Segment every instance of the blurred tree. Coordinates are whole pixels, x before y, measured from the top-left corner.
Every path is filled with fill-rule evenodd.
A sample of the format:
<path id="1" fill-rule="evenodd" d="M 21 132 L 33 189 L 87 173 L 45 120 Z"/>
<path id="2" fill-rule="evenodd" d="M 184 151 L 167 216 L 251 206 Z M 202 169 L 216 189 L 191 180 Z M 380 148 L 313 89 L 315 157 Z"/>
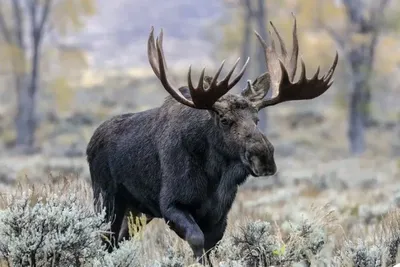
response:
<path id="1" fill-rule="evenodd" d="M 251 56 L 251 29 L 253 16 L 252 4 L 252 0 L 241 0 L 243 1 L 239 2 L 243 9 L 244 17 L 243 19 L 244 23 L 242 42 L 241 47 L 241 63 L 243 67 L 243 65 L 247 59 L 247 58 Z M 241 80 L 239 84 L 240 84 L 240 88 L 244 88 L 246 84 L 246 80 L 248 79 L 249 75 L 249 71 L 247 71 L 244 76 Z"/>
<path id="2" fill-rule="evenodd" d="M 399 11 L 392 8 L 387 8 L 392 1 L 388 0 L 286 0 L 283 1 L 268 2 L 269 19 L 274 22 L 285 40 L 290 40 L 291 28 L 287 15 L 290 12 L 294 12 L 301 27 L 301 32 L 299 36 L 300 52 L 305 62 L 311 63 L 316 61 L 322 68 L 326 65 L 331 64 L 333 50 L 340 49 L 340 59 L 344 64 L 346 71 L 337 68 L 335 76 L 341 76 L 345 79 L 336 79 L 336 86 L 350 87 L 350 92 L 348 104 L 348 131 L 349 149 L 352 154 L 360 154 L 366 149 L 365 140 L 365 129 L 371 120 L 372 112 L 371 98 L 372 78 L 376 75 L 382 76 L 392 72 L 400 60 L 398 53 L 387 53 L 388 50 L 395 50 L 399 45 L 398 37 L 390 33 L 400 28 Z M 222 24 L 223 36 L 220 49 L 227 53 L 231 53 L 242 44 L 242 55 L 245 50 L 241 40 L 246 40 L 246 34 L 245 13 L 241 12 L 237 8 L 233 10 L 232 20 L 227 23 Z M 242 9 L 247 0 L 224 0 L 231 5 L 242 2 Z M 337 91 L 337 96 L 343 95 L 343 91 Z M 257 55 L 256 60 L 260 60 L 261 56 Z M 252 3 L 257 0 L 248 0 Z"/>
<path id="3" fill-rule="evenodd" d="M 37 111 L 37 95 L 41 78 L 41 68 L 44 64 L 43 60 L 45 57 L 42 52 L 53 52 L 50 48 L 44 51 L 45 37 L 50 37 L 57 38 L 65 35 L 69 32 L 76 30 L 82 27 L 84 17 L 89 15 L 94 14 L 94 0 L 12 0 L 8 1 L 4 0 L 0 2 L 0 33 L 1 39 L 0 47 L 3 66 L 3 72 L 10 72 L 13 78 L 17 95 L 17 112 L 15 120 L 16 132 L 16 147 L 26 153 L 30 151 L 34 148 L 34 139 L 37 126 L 36 109 Z M 61 60 L 57 63 L 61 65 L 65 62 Z M 64 81 L 58 84 L 65 85 Z M 51 61 L 55 57 L 49 57 Z"/>
<path id="4" fill-rule="evenodd" d="M 344 54 L 343 59 L 345 59 L 351 70 L 351 92 L 349 106 L 348 135 L 350 146 L 350 150 L 352 154 L 360 154 L 364 152 L 366 148 L 365 141 L 365 128 L 368 124 L 371 118 L 371 91 L 370 80 L 374 64 L 379 36 L 383 29 L 384 12 L 390 0 L 367 1 L 359 0 L 343 0 L 335 2 L 336 6 L 343 9 L 345 16 L 345 24 L 342 30 L 335 29 L 330 25 L 330 21 L 326 18 L 324 13 L 320 12 L 319 21 L 325 30 L 330 34 Z"/>
<path id="5" fill-rule="evenodd" d="M 265 0 L 226 0 L 226 4 L 229 6 L 238 8 L 242 18 L 243 24 L 243 33 L 241 39 L 241 61 L 242 67 L 248 57 L 249 57 L 256 61 L 256 68 L 250 68 L 250 66 L 239 83 L 239 88 L 244 88 L 248 79 L 253 76 L 253 72 L 259 75 L 260 74 L 265 72 L 267 67 L 266 66 L 264 52 L 261 46 L 252 42 L 256 40 L 252 37 L 253 33 L 253 29 L 256 29 L 257 31 L 264 40 L 268 40 L 266 27 L 267 15 L 266 11 Z M 267 128 L 267 113 L 265 109 L 260 111 L 259 118 L 260 119 L 259 128 L 264 132 Z M 253 47 L 257 47 L 255 52 Z M 229 38 L 227 42 L 232 41 Z M 255 23 L 256 27 L 253 27 Z"/>
<path id="6" fill-rule="evenodd" d="M 265 0 L 257 0 L 257 8 L 254 13 L 255 18 L 257 27 L 257 31 L 264 40 L 268 40 L 267 35 L 266 24 L 267 18 L 266 20 L 266 15 Z M 257 47 L 256 57 L 257 63 L 257 67 L 255 72 L 259 74 L 264 73 L 268 70 L 267 69 L 263 47 L 259 44 Z M 259 128 L 263 131 L 267 130 L 268 123 L 267 118 L 268 120 L 266 108 L 260 111 L 259 117 L 260 121 L 259 124 Z M 270 95 L 268 93 L 267 97 Z"/>

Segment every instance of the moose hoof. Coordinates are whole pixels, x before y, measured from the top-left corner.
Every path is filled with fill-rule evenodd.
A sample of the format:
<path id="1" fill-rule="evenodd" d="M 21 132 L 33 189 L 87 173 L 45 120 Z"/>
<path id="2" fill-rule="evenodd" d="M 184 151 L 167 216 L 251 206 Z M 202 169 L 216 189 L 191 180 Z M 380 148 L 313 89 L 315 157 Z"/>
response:
<path id="1" fill-rule="evenodd" d="M 200 233 L 194 233 L 188 236 L 187 241 L 191 247 L 194 253 L 194 255 L 197 259 L 197 257 L 201 257 L 203 253 L 204 243 L 204 237 L 203 233 L 199 232 Z"/>

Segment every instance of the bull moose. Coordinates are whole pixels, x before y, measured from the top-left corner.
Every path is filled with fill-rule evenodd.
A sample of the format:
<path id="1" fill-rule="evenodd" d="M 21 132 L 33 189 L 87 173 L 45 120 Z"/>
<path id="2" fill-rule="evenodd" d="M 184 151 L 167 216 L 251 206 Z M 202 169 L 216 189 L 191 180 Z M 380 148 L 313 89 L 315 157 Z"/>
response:
<path id="1" fill-rule="evenodd" d="M 325 75 L 319 79 L 319 68 L 311 79 L 306 78 L 305 62 L 301 59 L 301 72 L 298 81 L 294 82 L 297 66 L 299 48 L 297 34 L 296 18 L 293 14 L 292 53 L 288 55 L 285 45 L 279 33 L 271 21 L 271 25 L 278 39 L 281 53 L 276 51 L 274 40 L 269 46 L 255 30 L 256 35 L 264 50 L 268 72 L 262 74 L 251 83 L 250 79 L 240 94 L 227 94 L 241 79 L 249 62 L 249 58 L 236 76 L 229 81 L 239 61 L 239 58 L 223 80 L 217 81 L 225 62 L 223 62 L 213 77 L 205 75 L 205 69 L 202 70 L 197 87 L 193 85 L 190 65 L 187 76 L 187 86 L 175 87 L 168 78 L 166 63 L 162 45 L 163 39 L 163 30 L 155 41 L 152 26 L 148 40 L 148 57 L 151 68 L 169 95 L 161 106 L 140 112 L 118 115 L 102 123 L 95 131 L 87 147 L 87 160 L 89 165 L 94 198 L 97 207 L 105 207 L 107 219 L 111 221 L 110 237 L 115 244 L 107 246 L 110 252 L 113 246 L 118 247 L 118 237 L 126 211 L 131 210 L 135 216 L 145 215 L 149 222 L 153 218 L 163 218 L 178 236 L 188 242 L 198 262 L 204 263 L 204 258 L 209 258 L 209 252 L 223 236 L 227 225 L 227 216 L 235 198 L 238 188 L 249 176 L 262 177 L 274 175 L 277 169 L 274 159 L 274 147 L 257 126 L 258 113 L 261 109 L 287 101 L 313 99 L 326 92 L 333 82 L 332 78 L 338 61 L 337 51 L 333 64 Z M 272 98 L 266 99 L 268 90 L 272 90 Z"/>

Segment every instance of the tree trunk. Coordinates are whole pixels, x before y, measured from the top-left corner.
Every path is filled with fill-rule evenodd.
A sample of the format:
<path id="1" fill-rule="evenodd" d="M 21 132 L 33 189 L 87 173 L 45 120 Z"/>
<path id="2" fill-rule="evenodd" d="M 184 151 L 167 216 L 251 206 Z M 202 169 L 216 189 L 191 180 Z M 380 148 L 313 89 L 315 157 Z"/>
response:
<path id="1" fill-rule="evenodd" d="M 251 44 L 250 40 L 251 34 L 251 29 L 252 13 L 251 2 L 250 0 L 246 0 L 244 1 L 244 5 L 243 7 L 245 11 L 244 26 L 244 30 L 242 44 L 242 48 L 241 55 L 242 67 L 249 56 L 250 58 L 251 50 Z M 247 81 L 249 76 L 248 69 L 244 74 L 242 78 L 239 83 L 240 87 L 240 89 L 245 88 L 246 84 L 246 80 Z"/>
<path id="2" fill-rule="evenodd" d="M 359 0 L 345 0 L 343 2 L 346 8 L 349 25 L 348 26 L 349 30 L 355 30 L 355 33 L 367 36 L 372 33 L 370 43 L 353 44 L 353 48 L 349 54 L 348 59 L 352 69 L 353 81 L 353 85 L 350 103 L 349 114 L 349 131 L 348 133 L 351 153 L 356 155 L 361 154 L 365 151 L 365 128 L 371 123 L 371 114 L 370 107 L 372 99 L 369 84 L 369 79 L 371 75 L 374 62 L 376 48 L 378 40 L 381 22 L 380 20 L 387 5 L 390 0 L 380 0 L 375 8 L 369 9 L 369 15 L 365 16 L 366 4 Z"/>
<path id="3" fill-rule="evenodd" d="M 348 135 L 350 143 L 350 149 L 352 154 L 357 155 L 362 154 L 365 150 L 365 128 L 366 114 L 368 94 L 368 77 L 366 77 L 364 57 L 363 58 L 365 46 L 361 46 L 351 51 L 350 56 L 350 61 L 352 70 L 353 80 L 353 86 L 350 100 L 349 115 Z"/>
<path id="4" fill-rule="evenodd" d="M 349 110 L 349 128 L 348 135 L 350 143 L 350 149 L 352 154 L 357 155 L 362 154 L 365 150 L 365 116 L 364 108 L 365 104 L 363 89 L 361 84 L 355 82 L 353 87 L 353 91 L 351 95 L 351 98 Z"/>
<path id="5" fill-rule="evenodd" d="M 36 123 L 35 116 L 36 106 L 35 95 L 31 93 L 31 87 L 29 79 L 26 75 L 23 74 L 16 77 L 17 95 L 17 114 L 15 122 L 16 130 L 17 134 L 16 141 L 16 148 L 26 151 L 32 150 L 34 145 L 34 135 L 36 127 Z"/>
<path id="6" fill-rule="evenodd" d="M 29 79 L 27 75 L 23 75 L 23 77 L 17 75 L 17 95 L 18 99 L 16 123 L 17 136 L 16 141 L 16 147 L 26 153 L 34 153 L 35 149 L 34 145 L 36 128 L 37 128 L 36 112 L 37 104 L 36 98 L 37 92 L 37 83 L 39 79 L 39 66 L 40 54 L 39 56 L 40 39 L 33 33 L 34 39 L 32 63 L 32 67 Z"/>
<path id="7" fill-rule="evenodd" d="M 263 39 L 267 41 L 266 17 L 265 5 L 264 0 L 258 0 L 258 9 L 255 15 L 257 24 L 258 32 Z M 262 46 L 258 44 L 257 48 L 257 52 L 256 56 L 257 60 L 257 69 L 256 73 L 260 74 L 266 72 L 267 68 L 265 60 L 264 50 Z M 259 114 L 259 127 L 264 133 L 267 129 L 268 125 L 268 120 L 267 111 L 266 109 L 262 109 Z M 267 98 L 270 95 L 268 94 Z"/>

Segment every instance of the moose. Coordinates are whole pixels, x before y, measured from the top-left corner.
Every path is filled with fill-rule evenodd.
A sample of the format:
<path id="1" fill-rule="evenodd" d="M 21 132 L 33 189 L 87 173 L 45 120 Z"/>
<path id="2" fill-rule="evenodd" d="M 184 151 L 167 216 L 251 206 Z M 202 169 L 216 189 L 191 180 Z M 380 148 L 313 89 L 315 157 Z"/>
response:
<path id="1" fill-rule="evenodd" d="M 86 151 L 95 203 L 95 207 L 106 209 L 106 219 L 111 222 L 109 239 L 113 240 L 111 245 L 106 241 L 108 252 L 118 245 L 118 239 L 126 212 L 130 211 L 136 216 L 145 215 L 149 223 L 154 218 L 162 218 L 176 234 L 190 245 L 196 260 L 200 263 L 210 262 L 209 252 L 223 237 L 227 224 L 227 217 L 233 203 L 239 187 L 249 176 L 258 177 L 273 176 L 277 171 L 274 155 L 274 147 L 257 126 L 259 111 L 264 108 L 288 101 L 312 99 L 321 95 L 329 89 L 333 82 L 332 78 L 338 61 L 338 52 L 328 72 L 319 79 L 319 67 L 311 79 L 307 79 L 305 64 L 301 58 L 301 72 L 298 81 L 294 81 L 297 68 L 299 49 L 296 18 L 293 14 L 293 41 L 291 55 L 287 53 L 286 46 L 274 24 L 270 22 L 279 42 L 281 53 L 277 53 L 274 40 L 270 45 L 255 31 L 256 36 L 263 48 L 268 71 L 262 74 L 253 81 L 249 80 L 239 94 L 228 93 L 241 79 L 249 62 L 249 57 L 238 74 L 230 81 L 240 57 L 235 63 L 224 79 L 217 81 L 225 61 L 223 61 L 214 76 L 205 75 L 205 67 L 201 72 L 197 86 L 193 84 L 190 64 L 187 75 L 187 85 L 176 87 L 168 78 L 167 69 L 163 48 L 163 30 L 154 40 L 154 27 L 151 28 L 147 46 L 149 63 L 154 73 L 168 94 L 161 106 L 140 112 L 118 115 L 103 122 L 94 132 Z M 272 96 L 266 100 L 268 90 L 272 90 Z"/>

